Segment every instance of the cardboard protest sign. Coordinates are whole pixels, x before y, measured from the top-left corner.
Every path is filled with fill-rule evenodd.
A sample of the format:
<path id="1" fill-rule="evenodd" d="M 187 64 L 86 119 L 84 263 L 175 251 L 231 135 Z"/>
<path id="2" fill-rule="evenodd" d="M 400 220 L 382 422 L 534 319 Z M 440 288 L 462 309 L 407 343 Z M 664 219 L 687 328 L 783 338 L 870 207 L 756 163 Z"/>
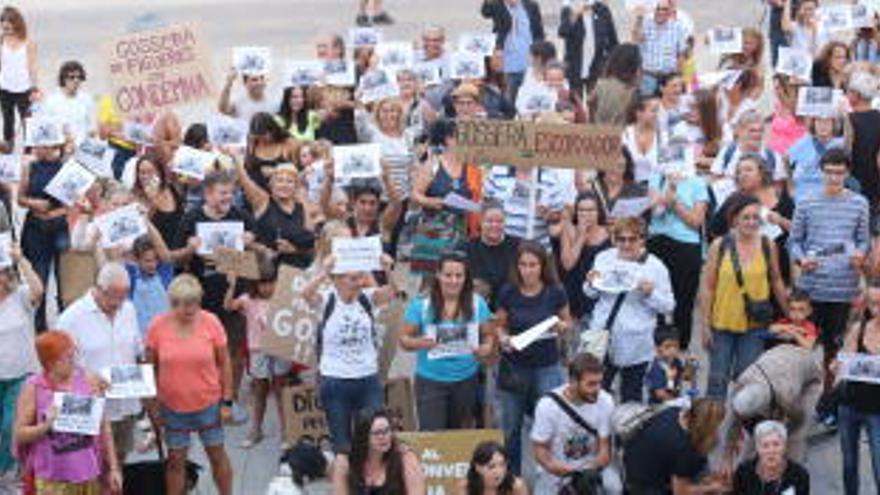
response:
<path id="1" fill-rule="evenodd" d="M 282 392 L 282 407 L 286 420 L 286 429 L 285 440 L 293 444 L 301 440 L 310 440 L 325 447 L 329 450 L 329 437 L 325 413 L 321 405 L 316 387 L 308 385 L 293 387 L 286 387 Z M 391 414 L 394 427 L 399 430 L 414 430 L 416 426 L 415 422 L 414 403 L 411 381 L 407 379 L 391 380 L 385 386 L 386 406 Z"/>
<path id="2" fill-rule="evenodd" d="M 539 123 L 524 121 L 501 121 L 475 119 L 458 121 L 457 132 L 457 151 L 464 159 L 482 162 L 515 166 L 537 166 L 571 168 L 594 168 L 603 170 L 622 166 L 620 129 L 612 126 L 571 124 Z"/>
<path id="3" fill-rule="evenodd" d="M 283 264 L 279 269 L 275 291 L 271 300 L 268 316 L 269 330 L 261 339 L 262 351 L 270 355 L 288 359 L 310 367 L 316 365 L 316 333 L 321 315 L 321 308 L 310 306 L 301 295 L 303 289 L 311 278 L 312 273 L 288 266 Z"/>
<path id="4" fill-rule="evenodd" d="M 405 432 L 399 433 L 399 438 L 417 454 L 421 462 L 426 479 L 427 493 L 432 494 L 445 494 L 458 493 L 458 484 L 466 477 L 472 453 L 478 444 L 487 441 L 503 442 L 503 433 L 499 430 L 457 430 L 441 432 Z"/>
<path id="5" fill-rule="evenodd" d="M 226 274 L 233 273 L 237 274 L 239 277 L 251 280 L 260 280 L 260 271 L 256 253 L 252 251 L 240 251 L 224 247 L 217 247 L 214 251 L 214 260 L 218 272 Z"/>
<path id="6" fill-rule="evenodd" d="M 0 154 L 0 182 L 7 183 L 20 181 L 21 173 L 21 155 L 17 154 Z"/>
<path id="7" fill-rule="evenodd" d="M 182 23 L 162 28 L 123 35 L 111 41 L 105 48 L 105 57 L 108 62 L 114 103 L 120 113 L 127 116 L 153 114 L 179 106 L 214 98 L 214 75 L 212 70 L 209 46 L 195 23 Z"/>
<path id="8" fill-rule="evenodd" d="M 97 272 L 97 264 L 93 252 L 68 250 L 62 253 L 60 257 L 60 290 L 62 302 L 65 307 L 86 293 L 94 284 Z"/>
<path id="9" fill-rule="evenodd" d="M 376 271 L 381 269 L 381 260 L 382 250 L 381 237 L 377 236 L 351 238 L 337 237 L 332 239 L 332 253 L 334 257 L 333 274 Z"/>

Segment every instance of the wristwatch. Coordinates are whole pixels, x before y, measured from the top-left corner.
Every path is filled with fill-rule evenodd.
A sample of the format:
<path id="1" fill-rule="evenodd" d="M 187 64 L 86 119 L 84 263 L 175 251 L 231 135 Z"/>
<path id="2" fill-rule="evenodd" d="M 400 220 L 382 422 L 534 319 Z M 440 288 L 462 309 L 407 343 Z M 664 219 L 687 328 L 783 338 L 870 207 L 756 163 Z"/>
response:
<path id="1" fill-rule="evenodd" d="M 234 403 L 234 401 L 232 400 L 222 400 L 221 402 L 221 406 L 223 407 L 232 408 Z"/>

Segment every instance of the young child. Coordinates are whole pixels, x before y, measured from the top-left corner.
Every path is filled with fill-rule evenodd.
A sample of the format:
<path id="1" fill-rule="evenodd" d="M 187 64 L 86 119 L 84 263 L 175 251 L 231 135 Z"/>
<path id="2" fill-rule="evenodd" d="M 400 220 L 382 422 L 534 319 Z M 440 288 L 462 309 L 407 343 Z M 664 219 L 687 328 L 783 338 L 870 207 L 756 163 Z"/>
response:
<path id="1" fill-rule="evenodd" d="M 129 275 L 130 283 L 130 297 L 136 310 L 138 325 L 141 335 L 145 337 L 148 326 L 154 317 L 170 310 L 166 289 L 174 276 L 174 266 L 163 258 L 161 251 L 168 252 L 163 246 L 158 247 L 149 236 L 145 235 L 135 240 L 132 247 L 132 261 L 125 264 Z"/>
<path id="2" fill-rule="evenodd" d="M 240 312 L 246 320 L 249 367 L 248 372 L 252 379 L 252 408 L 253 420 L 251 432 L 242 444 L 243 448 L 248 449 L 254 447 L 264 439 L 262 428 L 270 390 L 275 398 L 278 410 L 281 438 L 284 438 L 285 426 L 285 418 L 282 410 L 281 391 L 284 379 L 291 371 L 292 363 L 283 359 L 265 354 L 261 350 L 261 339 L 268 330 L 268 317 L 270 302 L 275 290 L 277 277 L 277 270 L 271 260 L 260 259 L 260 279 L 256 281 L 249 281 L 247 292 L 234 298 L 237 276 L 233 274 L 228 275 L 229 287 L 224 298 L 224 306 L 227 311 Z M 282 442 L 282 450 L 290 447 Z"/>
<path id="3" fill-rule="evenodd" d="M 654 338 L 655 342 L 656 356 L 648 368 L 645 381 L 648 389 L 649 403 L 656 404 L 678 399 L 682 396 L 684 371 L 685 365 L 680 356 L 680 344 L 678 332 L 674 327 L 665 326 L 657 328 Z"/>
<path id="4" fill-rule="evenodd" d="M 801 289 L 793 288 L 789 297 L 788 316 L 772 324 L 768 329 L 773 337 L 768 347 L 784 342 L 791 343 L 812 351 L 818 336 L 819 328 L 808 319 L 812 313 L 812 307 L 809 295 Z"/>

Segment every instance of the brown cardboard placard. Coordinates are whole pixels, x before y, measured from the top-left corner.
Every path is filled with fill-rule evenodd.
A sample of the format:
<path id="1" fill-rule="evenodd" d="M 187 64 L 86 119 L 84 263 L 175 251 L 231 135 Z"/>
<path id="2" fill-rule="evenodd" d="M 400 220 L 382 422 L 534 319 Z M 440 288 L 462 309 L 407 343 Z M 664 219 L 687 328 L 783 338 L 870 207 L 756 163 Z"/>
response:
<path id="1" fill-rule="evenodd" d="M 457 137 L 456 150 L 463 159 L 479 163 L 487 162 L 521 167 L 534 166 L 605 170 L 623 165 L 621 150 L 621 129 L 613 126 L 502 120 L 465 119 L 457 121 Z"/>
<path id="2" fill-rule="evenodd" d="M 317 329 L 321 317 L 320 308 L 310 306 L 303 298 L 301 293 L 311 276 L 311 272 L 294 268 L 283 264 L 279 270 L 275 292 L 270 302 L 268 321 L 269 330 L 261 338 L 262 351 L 270 355 L 288 359 L 309 367 L 315 366 L 317 359 L 315 354 Z"/>
<path id="3" fill-rule="evenodd" d="M 62 253 L 59 261 L 60 275 L 60 293 L 63 305 L 68 306 L 87 292 L 94 284 L 99 269 L 93 252 L 68 250 Z"/>
<path id="4" fill-rule="evenodd" d="M 105 44 L 104 51 L 110 74 L 113 101 L 117 110 L 123 115 L 128 117 L 153 114 L 179 106 L 214 98 L 214 78 L 209 45 L 195 23 L 181 23 L 162 28 L 122 35 Z"/>
<path id="5" fill-rule="evenodd" d="M 458 484 L 466 477 L 471 457 L 476 446 L 485 441 L 503 442 L 503 433 L 499 430 L 454 430 L 438 432 L 403 432 L 399 434 L 399 439 L 413 449 L 420 459 L 425 476 L 428 493 L 458 493 Z"/>
<path id="6" fill-rule="evenodd" d="M 234 273 L 240 277 L 251 280 L 260 280 L 260 275 L 259 266 L 256 252 L 252 251 L 239 251 L 234 249 L 222 247 L 219 247 L 214 250 L 213 259 L 218 271 L 225 274 Z"/>

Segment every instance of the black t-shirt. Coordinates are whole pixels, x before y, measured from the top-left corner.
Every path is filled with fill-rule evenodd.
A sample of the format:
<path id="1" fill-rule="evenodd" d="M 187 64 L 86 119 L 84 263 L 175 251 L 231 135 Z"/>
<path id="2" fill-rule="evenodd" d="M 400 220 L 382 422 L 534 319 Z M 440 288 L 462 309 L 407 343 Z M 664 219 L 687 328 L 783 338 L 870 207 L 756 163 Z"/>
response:
<path id="1" fill-rule="evenodd" d="M 277 249 L 277 242 L 282 239 L 287 241 L 297 248 L 297 252 L 290 254 L 279 254 L 278 259 L 279 263 L 293 266 L 304 270 L 311 264 L 313 251 L 315 244 L 315 236 L 313 232 L 305 228 L 305 212 L 302 203 L 296 203 L 294 209 L 289 213 L 281 208 L 274 200 L 270 200 L 265 212 L 256 221 L 256 235 L 258 242 L 273 249 Z"/>
<path id="2" fill-rule="evenodd" d="M 624 462 L 627 482 L 638 489 L 645 490 L 664 490 L 669 488 L 673 476 L 694 479 L 703 472 L 707 464 L 707 458 L 694 450 L 686 432 L 679 424 L 680 408 L 672 407 L 651 418 L 641 431 L 624 447 Z"/>
<path id="3" fill-rule="evenodd" d="M 507 281 L 510 268 L 514 262 L 518 241 L 507 235 L 502 242 L 495 246 L 489 246 L 479 239 L 468 242 L 465 248 L 471 268 L 473 279 L 481 279 L 487 282 L 491 288 L 491 294 L 489 298 L 489 305 L 493 310 L 497 305 L 498 294 L 501 288 Z"/>
<path id="4" fill-rule="evenodd" d="M 535 296 L 529 297 L 523 295 L 515 285 L 506 285 L 499 291 L 498 302 L 498 308 L 505 310 L 508 316 L 508 331 L 511 336 L 516 335 L 528 329 L 552 316 L 557 315 L 560 309 L 567 305 L 567 299 L 564 289 L 560 286 L 545 286 L 541 292 Z M 549 366 L 559 363 L 560 357 L 555 334 L 549 332 L 546 336 L 536 341 L 521 351 L 513 351 L 511 357 L 513 362 L 519 365 L 535 368 Z"/>
<path id="5" fill-rule="evenodd" d="M 783 493 L 787 490 L 793 489 L 792 495 L 810 495 L 810 481 L 808 472 L 798 463 L 789 461 L 780 481 L 776 483 L 763 482 L 756 473 L 757 458 L 740 464 L 735 472 L 733 488 L 733 493 L 740 495 L 777 495 Z"/>
<path id="6" fill-rule="evenodd" d="M 226 275 L 217 271 L 215 265 L 207 259 L 195 254 L 190 262 L 188 271 L 198 278 L 204 292 L 202 304 L 205 309 L 219 315 L 223 314 L 223 299 L 228 286 Z M 234 206 L 221 218 L 211 218 L 206 215 L 203 207 L 199 206 L 186 212 L 181 221 L 172 245 L 172 249 L 179 249 L 186 246 L 189 238 L 196 236 L 197 223 L 224 222 L 240 221 L 244 223 L 244 231 L 253 233 L 255 229 L 254 221 L 248 213 Z"/>
<path id="7" fill-rule="evenodd" d="M 848 115 L 853 128 L 854 136 L 851 155 L 852 159 L 852 174 L 860 183 L 861 191 L 868 199 L 872 209 L 876 207 L 880 196 L 880 173 L 877 168 L 877 156 L 880 149 L 880 111 L 874 110 L 860 112 L 854 112 Z"/>

